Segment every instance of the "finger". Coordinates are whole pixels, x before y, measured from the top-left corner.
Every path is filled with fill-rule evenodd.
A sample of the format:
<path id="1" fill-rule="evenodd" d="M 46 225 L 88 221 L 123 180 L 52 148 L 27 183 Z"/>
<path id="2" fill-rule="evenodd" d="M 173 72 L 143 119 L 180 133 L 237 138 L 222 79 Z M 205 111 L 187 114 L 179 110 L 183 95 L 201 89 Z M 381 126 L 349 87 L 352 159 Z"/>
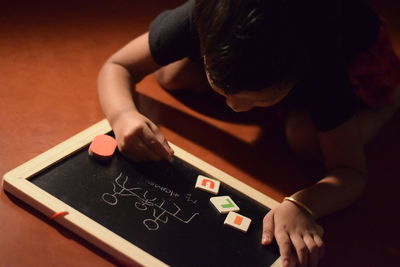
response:
<path id="1" fill-rule="evenodd" d="M 292 252 L 290 258 L 290 264 L 287 266 L 292 267 L 296 267 L 297 265 L 297 256 L 296 254 Z"/>
<path id="2" fill-rule="evenodd" d="M 275 233 L 275 238 L 279 247 L 280 255 L 281 255 L 282 265 L 283 267 L 287 267 L 291 266 L 291 260 L 290 262 L 292 248 L 292 244 L 288 235 L 286 231 L 280 230 Z"/>
<path id="3" fill-rule="evenodd" d="M 157 161 L 162 159 L 160 155 L 159 155 L 151 148 L 141 139 L 141 145 L 136 148 L 141 152 L 134 154 L 137 154 L 140 161 L 145 160 Z"/>
<path id="4" fill-rule="evenodd" d="M 155 124 L 150 121 L 149 120 L 148 124 L 150 128 L 156 137 L 159 141 L 169 153 L 172 156 L 174 153 L 173 149 L 172 149 L 168 143 L 167 139 L 165 137 L 161 132 L 159 128 Z"/>
<path id="5" fill-rule="evenodd" d="M 166 148 L 164 144 L 160 142 L 160 137 L 157 138 L 155 134 L 153 132 L 149 127 L 144 127 L 142 133 L 141 138 L 143 142 L 148 148 L 148 149 L 152 151 L 157 155 L 158 155 L 158 159 L 170 159 L 171 155 L 169 150 Z"/>
<path id="6" fill-rule="evenodd" d="M 274 215 L 273 210 L 270 210 L 265 216 L 263 220 L 263 224 L 262 241 L 261 240 L 262 245 L 267 245 L 271 243 L 274 237 Z"/>
<path id="7" fill-rule="evenodd" d="M 297 255 L 297 259 L 299 263 L 300 266 L 307 266 L 308 264 L 308 249 L 303 239 L 300 235 L 296 234 L 292 234 L 294 235 L 290 235 L 290 239 L 293 245 Z"/>
<path id="8" fill-rule="evenodd" d="M 303 238 L 304 242 L 308 249 L 309 253 L 309 258 L 310 266 L 312 267 L 316 267 L 320 257 L 319 253 L 320 253 L 319 249 L 313 237 L 309 235 L 304 235 Z"/>
<path id="9" fill-rule="evenodd" d="M 137 139 L 136 138 L 135 143 L 131 143 L 127 144 L 123 150 L 121 150 L 121 153 L 132 160 L 136 161 L 153 160 L 158 160 L 161 158 L 146 146 L 141 139 Z"/>
<path id="10" fill-rule="evenodd" d="M 313 238 L 319 250 L 319 261 L 322 258 L 325 252 L 325 245 L 322 239 L 319 235 L 314 235 Z"/>
<path id="11" fill-rule="evenodd" d="M 167 140 L 163 134 L 161 132 L 159 128 L 158 128 L 154 130 L 152 129 L 153 131 L 156 137 L 165 148 L 168 152 L 169 150 L 170 155 L 173 155 L 174 153 L 174 151 L 170 146 Z"/>
<path id="12" fill-rule="evenodd" d="M 169 146 L 168 142 L 164 135 L 162 134 L 160 130 L 154 123 L 150 122 L 148 124 L 155 137 L 163 147 L 168 154 L 168 158 L 171 158 L 174 153 L 173 149 Z"/>

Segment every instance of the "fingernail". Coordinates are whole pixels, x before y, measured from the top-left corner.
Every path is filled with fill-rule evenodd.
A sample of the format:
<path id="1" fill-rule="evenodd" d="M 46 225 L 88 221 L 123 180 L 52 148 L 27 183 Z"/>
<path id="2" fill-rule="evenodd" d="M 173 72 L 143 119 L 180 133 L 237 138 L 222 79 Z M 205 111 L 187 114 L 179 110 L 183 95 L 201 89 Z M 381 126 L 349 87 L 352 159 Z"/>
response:
<path id="1" fill-rule="evenodd" d="M 265 235 L 266 236 L 263 236 L 262 240 L 262 244 L 268 244 L 269 242 L 269 237 Z"/>

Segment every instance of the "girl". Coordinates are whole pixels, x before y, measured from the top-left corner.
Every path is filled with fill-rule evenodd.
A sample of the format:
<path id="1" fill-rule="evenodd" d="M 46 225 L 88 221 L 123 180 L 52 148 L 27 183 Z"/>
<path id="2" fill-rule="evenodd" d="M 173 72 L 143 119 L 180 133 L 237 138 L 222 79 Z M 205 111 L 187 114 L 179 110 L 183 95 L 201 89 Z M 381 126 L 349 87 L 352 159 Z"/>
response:
<path id="1" fill-rule="evenodd" d="M 400 101 L 398 92 L 400 64 L 393 52 L 379 18 L 362 0 L 306 0 L 302 1 L 280 0 L 191 0 L 175 9 L 163 12 L 151 23 L 149 31 L 135 39 L 113 55 L 104 65 L 99 75 L 99 96 L 103 110 L 115 133 L 120 151 L 132 160 L 150 160 L 169 159 L 174 154 L 157 126 L 137 111 L 133 97 L 134 86 L 147 74 L 155 72 L 160 85 L 169 90 L 189 88 L 195 90 L 212 90 L 226 97 L 226 104 L 236 112 L 246 111 L 254 107 L 268 107 L 279 104 L 285 112 L 285 130 L 287 142 L 294 151 L 304 158 L 322 160 L 327 174 L 314 185 L 294 193 L 265 216 L 261 243 L 267 246 L 275 238 L 279 246 L 283 266 L 316 266 L 323 253 L 322 228 L 314 221 L 320 217 L 348 206 L 359 196 L 365 186 L 367 171 L 363 148 L 366 143 L 374 137 L 382 126 L 396 110 Z"/>

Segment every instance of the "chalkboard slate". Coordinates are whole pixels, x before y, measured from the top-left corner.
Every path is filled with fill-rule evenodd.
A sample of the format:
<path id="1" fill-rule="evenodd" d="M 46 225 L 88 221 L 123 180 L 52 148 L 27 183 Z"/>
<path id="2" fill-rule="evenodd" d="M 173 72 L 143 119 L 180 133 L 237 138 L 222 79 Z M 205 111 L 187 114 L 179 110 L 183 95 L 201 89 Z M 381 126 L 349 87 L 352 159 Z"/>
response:
<path id="1" fill-rule="evenodd" d="M 263 218 L 269 209 L 225 183 L 221 183 L 219 195 L 229 195 L 241 209 L 239 213 L 252 219 L 252 223 L 247 233 L 240 232 L 222 224 L 226 216 L 218 213 L 208 200 L 215 195 L 194 188 L 198 174 L 210 176 L 177 156 L 170 162 L 165 161 L 140 163 L 129 161 L 117 152 L 109 162 L 100 162 L 93 159 L 87 153 L 87 144 L 80 149 L 26 178 L 27 182 L 40 188 L 119 236 L 168 265 L 177 266 L 270 266 L 280 257 L 276 242 L 266 247 L 260 244 Z M 16 182 L 22 172 L 18 170 L 5 178 L 5 188 L 17 195 L 20 194 L 14 188 L 28 191 L 27 186 Z M 37 166 L 34 160 L 31 165 Z"/>

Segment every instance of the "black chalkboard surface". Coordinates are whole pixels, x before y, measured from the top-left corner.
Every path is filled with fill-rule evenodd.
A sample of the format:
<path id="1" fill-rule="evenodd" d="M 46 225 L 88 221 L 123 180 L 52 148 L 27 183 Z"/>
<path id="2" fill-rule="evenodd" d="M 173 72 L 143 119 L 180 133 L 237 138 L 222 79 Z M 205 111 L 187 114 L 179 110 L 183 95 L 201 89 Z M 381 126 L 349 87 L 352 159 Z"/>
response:
<path id="1" fill-rule="evenodd" d="M 270 266 L 280 257 L 276 243 L 266 247 L 260 244 L 263 217 L 269 210 L 248 196 L 222 182 L 218 195 L 229 195 L 241 209 L 239 213 L 253 220 L 248 231 L 244 233 L 224 225 L 225 215 L 219 214 L 208 200 L 215 195 L 194 188 L 198 174 L 209 175 L 176 156 L 170 163 L 166 161 L 137 163 L 128 160 L 117 152 L 109 162 L 100 162 L 93 159 L 87 154 L 87 145 L 26 180 L 45 191 L 114 233 L 168 265 L 173 266 Z"/>

